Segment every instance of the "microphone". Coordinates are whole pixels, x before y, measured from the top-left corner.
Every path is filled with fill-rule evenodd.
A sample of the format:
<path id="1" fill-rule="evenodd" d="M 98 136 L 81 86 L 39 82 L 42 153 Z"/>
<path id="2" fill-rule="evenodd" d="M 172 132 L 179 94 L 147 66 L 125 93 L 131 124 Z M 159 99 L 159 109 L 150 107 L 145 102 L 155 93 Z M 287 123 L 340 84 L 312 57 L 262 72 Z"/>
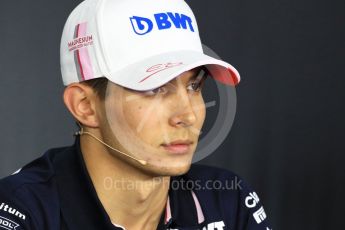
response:
<path id="1" fill-rule="evenodd" d="M 75 135 L 76 136 L 81 136 L 85 134 L 90 136 L 105 146 L 117 152 L 121 153 L 121 154 L 126 156 L 138 162 L 143 165 L 147 165 L 147 161 L 138 159 L 133 156 L 132 156 L 117 149 L 111 146 L 100 139 L 93 134 L 89 132 L 85 131 L 84 130 L 82 126 L 78 123 L 78 124 L 80 127 L 81 128 L 80 131 L 76 132 Z"/>

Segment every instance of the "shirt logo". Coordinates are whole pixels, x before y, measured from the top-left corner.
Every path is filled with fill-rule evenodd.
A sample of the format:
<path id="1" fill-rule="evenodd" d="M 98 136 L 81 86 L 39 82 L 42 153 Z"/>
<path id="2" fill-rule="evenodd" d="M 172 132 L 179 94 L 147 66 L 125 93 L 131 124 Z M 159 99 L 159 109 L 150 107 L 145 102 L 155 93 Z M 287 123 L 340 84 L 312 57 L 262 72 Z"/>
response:
<path id="1" fill-rule="evenodd" d="M 175 13 L 169 12 L 166 13 L 158 13 L 153 15 L 154 19 L 146 18 L 147 17 L 134 16 L 130 17 L 130 19 L 134 32 L 138 35 L 144 35 L 150 33 L 154 28 L 156 25 L 158 30 L 165 30 L 174 28 L 179 29 L 189 30 L 194 33 L 194 28 L 192 24 L 192 18 L 184 14 Z"/>
<path id="2" fill-rule="evenodd" d="M 207 227 L 204 227 L 203 230 L 224 230 L 225 225 L 223 221 L 218 221 L 220 222 L 216 222 L 208 224 Z"/>
<path id="3" fill-rule="evenodd" d="M 9 230 L 14 230 L 18 227 L 20 227 L 18 226 L 20 225 L 15 222 L 1 216 L 0 217 L 0 228 L 3 228 Z"/>
<path id="4" fill-rule="evenodd" d="M 260 200 L 257 194 L 255 193 L 257 192 L 253 192 L 248 194 L 250 195 L 245 198 L 245 203 L 248 208 L 254 208 Z"/>
<path id="5" fill-rule="evenodd" d="M 253 216 L 256 222 L 259 224 L 267 218 L 265 217 L 267 217 L 263 207 L 261 206 L 260 210 L 259 208 L 256 212 L 254 212 Z"/>
<path id="6" fill-rule="evenodd" d="M 26 216 L 20 212 L 15 209 L 4 203 L 3 202 L 0 206 L 0 211 L 8 212 L 8 213 L 18 217 L 24 220 L 26 219 Z"/>
<path id="7" fill-rule="evenodd" d="M 245 199 L 245 203 L 246 207 L 250 209 L 254 208 L 259 204 L 260 200 L 256 192 L 251 192 Z M 267 218 L 267 216 L 264 210 L 263 206 L 260 207 L 260 208 L 253 213 L 253 216 L 258 225 L 259 224 Z"/>

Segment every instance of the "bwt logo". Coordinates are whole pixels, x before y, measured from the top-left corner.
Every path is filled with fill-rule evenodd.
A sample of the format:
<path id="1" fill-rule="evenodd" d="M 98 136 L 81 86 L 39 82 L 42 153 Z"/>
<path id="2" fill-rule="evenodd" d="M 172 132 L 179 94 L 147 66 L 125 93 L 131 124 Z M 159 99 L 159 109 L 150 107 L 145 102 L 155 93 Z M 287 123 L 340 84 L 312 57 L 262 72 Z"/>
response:
<path id="1" fill-rule="evenodd" d="M 166 13 L 160 13 L 154 14 L 154 20 L 152 20 L 148 18 L 136 16 L 130 17 L 130 19 L 134 32 L 139 35 L 144 35 L 151 32 L 154 28 L 154 24 L 156 24 L 159 31 L 160 30 L 171 29 L 173 26 L 178 29 L 183 29 L 188 30 L 188 29 L 192 32 L 194 32 L 194 30 L 191 17 L 190 17 L 186 15 L 177 13 L 168 12 Z"/>

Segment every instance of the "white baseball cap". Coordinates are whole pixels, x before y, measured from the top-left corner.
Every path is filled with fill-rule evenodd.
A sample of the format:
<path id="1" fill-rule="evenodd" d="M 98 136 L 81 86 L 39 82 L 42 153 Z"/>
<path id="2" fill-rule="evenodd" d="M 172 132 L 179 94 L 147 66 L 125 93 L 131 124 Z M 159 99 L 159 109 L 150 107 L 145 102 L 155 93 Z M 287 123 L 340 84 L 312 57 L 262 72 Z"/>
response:
<path id="1" fill-rule="evenodd" d="M 184 72 L 200 66 L 206 66 L 213 77 L 224 84 L 235 85 L 240 81 L 240 76 L 237 70 L 230 64 L 204 54 L 195 17 L 191 9 L 184 0 L 85 0 L 75 8 L 68 18 L 63 31 L 60 50 L 60 56 L 62 76 L 65 85 L 86 80 L 104 77 L 117 84 L 130 89 L 142 91 L 154 89 L 163 85 Z"/>

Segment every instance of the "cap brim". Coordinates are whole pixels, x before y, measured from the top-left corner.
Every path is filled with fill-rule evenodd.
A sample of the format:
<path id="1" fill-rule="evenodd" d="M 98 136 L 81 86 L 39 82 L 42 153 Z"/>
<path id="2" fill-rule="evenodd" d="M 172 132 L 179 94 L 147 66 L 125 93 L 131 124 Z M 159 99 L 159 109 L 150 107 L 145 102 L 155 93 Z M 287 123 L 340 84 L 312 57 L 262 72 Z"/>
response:
<path id="1" fill-rule="evenodd" d="M 109 74 L 109 76 L 105 76 L 111 81 L 117 84 L 130 89 L 140 91 L 152 90 L 163 85 L 187 71 L 200 66 L 206 66 L 213 78 L 222 83 L 227 85 L 234 86 L 238 84 L 240 80 L 240 76 L 237 70 L 230 64 L 196 51 L 184 50 L 181 51 L 166 53 L 151 57 L 137 63 L 134 63 L 121 70 Z"/>

